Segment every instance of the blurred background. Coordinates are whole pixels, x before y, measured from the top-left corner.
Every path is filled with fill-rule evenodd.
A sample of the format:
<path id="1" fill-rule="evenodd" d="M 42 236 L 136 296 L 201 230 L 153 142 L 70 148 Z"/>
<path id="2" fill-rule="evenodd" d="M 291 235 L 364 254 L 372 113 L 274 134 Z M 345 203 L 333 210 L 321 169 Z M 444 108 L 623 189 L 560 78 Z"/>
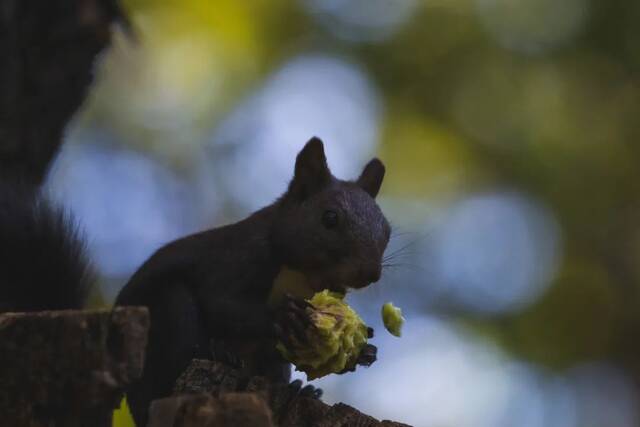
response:
<path id="1" fill-rule="evenodd" d="M 382 157 L 388 169 L 379 201 L 395 229 L 388 253 L 398 251 L 380 283 L 350 296 L 350 302 L 377 331 L 378 361 L 369 369 L 316 381 L 330 403 L 342 401 L 376 417 L 398 420 L 420 427 L 631 427 L 640 425 L 638 382 L 640 376 L 640 212 L 639 194 L 640 126 L 640 2 L 624 0 L 124 0 L 138 38 L 135 43 L 121 34 L 96 68 L 97 86 L 67 134 L 67 144 L 50 175 L 50 195 L 70 207 L 83 225 L 102 283 L 93 303 L 108 305 L 136 268 L 160 245 L 185 234 L 232 222 L 277 198 L 292 175 L 295 154 L 313 134 L 324 139 L 330 166 L 337 177 L 355 178 L 372 155 Z M 402 339 L 390 336 L 381 326 L 379 308 L 387 300 L 403 308 L 407 322 Z"/>

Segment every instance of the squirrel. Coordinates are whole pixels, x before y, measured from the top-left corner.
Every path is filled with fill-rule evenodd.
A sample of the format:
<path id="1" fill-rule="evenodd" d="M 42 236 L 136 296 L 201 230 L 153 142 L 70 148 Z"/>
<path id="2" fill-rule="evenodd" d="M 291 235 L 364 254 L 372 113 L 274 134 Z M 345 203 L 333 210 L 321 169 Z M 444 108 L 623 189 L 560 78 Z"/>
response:
<path id="1" fill-rule="evenodd" d="M 126 390 L 128 403 L 137 426 L 146 425 L 149 404 L 153 400 L 170 395 L 175 381 L 193 358 L 204 358 L 236 362 L 252 375 L 263 375 L 276 383 L 289 384 L 292 366 L 274 349 L 278 340 L 285 342 L 293 337 L 305 341 L 304 330 L 309 321 L 304 299 L 286 294 L 275 308 L 270 305 L 278 278 L 290 272 L 304 279 L 304 285 L 311 294 L 326 289 L 343 293 L 350 289 L 364 288 L 381 278 L 382 258 L 390 237 L 391 227 L 375 201 L 385 174 L 384 164 L 376 158 L 367 163 L 357 181 L 346 181 L 335 178 L 328 168 L 322 141 L 315 137 L 307 142 L 296 158 L 294 175 L 285 193 L 273 203 L 236 223 L 191 235 L 172 242 L 157 250 L 134 274 L 117 296 L 116 306 L 146 305 L 150 313 L 150 329 L 143 375 Z M 358 364 L 368 366 L 376 360 L 376 348 L 369 344 L 361 353 Z M 301 392 L 319 398 L 321 391 L 307 385 Z M 299 391 L 301 382 L 294 385 Z"/>

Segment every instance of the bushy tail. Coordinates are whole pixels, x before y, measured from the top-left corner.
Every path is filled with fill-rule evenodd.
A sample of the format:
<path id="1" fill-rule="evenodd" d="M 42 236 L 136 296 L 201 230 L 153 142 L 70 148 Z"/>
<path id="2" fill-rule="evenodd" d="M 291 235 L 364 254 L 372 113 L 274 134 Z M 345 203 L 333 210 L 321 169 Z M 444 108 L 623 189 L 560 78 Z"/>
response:
<path id="1" fill-rule="evenodd" d="M 0 185 L 0 311 L 32 311 L 81 308 L 85 303 L 93 278 L 89 263 L 84 253 L 84 244 L 70 214 L 46 201 L 35 192 L 15 185 Z"/>

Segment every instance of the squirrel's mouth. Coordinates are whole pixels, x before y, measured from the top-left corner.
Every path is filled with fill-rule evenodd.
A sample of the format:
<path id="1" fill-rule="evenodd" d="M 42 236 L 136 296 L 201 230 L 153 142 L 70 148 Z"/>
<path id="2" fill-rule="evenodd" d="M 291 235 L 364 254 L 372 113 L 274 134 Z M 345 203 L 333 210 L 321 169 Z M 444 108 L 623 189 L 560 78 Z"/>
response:
<path id="1" fill-rule="evenodd" d="M 341 285 L 334 285 L 336 284 L 328 286 L 328 289 L 333 292 L 341 293 L 342 294 L 346 294 L 349 288 L 345 286 Z"/>
<path id="2" fill-rule="evenodd" d="M 374 283 L 372 282 L 358 282 L 360 283 L 355 283 L 349 286 L 349 288 L 354 289 L 360 289 L 365 288 Z"/>
<path id="3" fill-rule="evenodd" d="M 350 290 L 355 289 L 360 289 L 365 288 L 374 283 L 371 282 L 358 282 L 354 283 L 351 283 L 347 285 L 339 285 L 331 286 L 330 285 L 329 290 L 336 292 L 339 292 L 345 294 Z"/>
<path id="4" fill-rule="evenodd" d="M 361 289 L 366 287 L 372 284 L 374 282 L 364 281 L 336 281 L 328 279 L 318 276 L 312 276 L 309 278 L 309 282 L 312 288 L 317 292 L 327 289 L 332 292 L 336 292 L 338 293 L 345 294 L 353 289 Z"/>

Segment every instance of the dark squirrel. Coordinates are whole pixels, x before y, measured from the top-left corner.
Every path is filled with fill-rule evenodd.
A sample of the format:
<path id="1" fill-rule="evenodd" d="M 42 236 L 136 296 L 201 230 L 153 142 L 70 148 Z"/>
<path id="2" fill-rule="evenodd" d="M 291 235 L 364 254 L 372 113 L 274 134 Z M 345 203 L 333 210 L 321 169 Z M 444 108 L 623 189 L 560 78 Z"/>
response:
<path id="1" fill-rule="evenodd" d="M 390 226 L 375 201 L 386 170 L 378 159 L 371 160 L 356 181 L 345 181 L 335 178 L 328 169 L 322 142 L 313 137 L 297 156 L 294 176 L 285 194 L 273 203 L 237 223 L 192 235 L 167 244 L 150 257 L 132 277 L 117 297 L 116 305 L 144 305 L 150 309 L 151 323 L 144 373 L 127 391 L 127 398 L 137 426 L 146 425 L 148 406 L 152 400 L 170 395 L 175 381 L 193 358 L 232 358 L 240 361 L 249 374 L 266 376 L 275 382 L 286 383 L 290 382 L 291 366 L 275 351 L 275 342 L 295 336 L 304 339 L 301 331 L 307 321 L 304 300 L 289 296 L 274 310 L 267 303 L 276 279 L 282 269 L 290 269 L 302 274 L 313 292 L 327 289 L 343 292 L 351 288 L 362 288 L 380 279 L 382 258 L 390 236 Z M 369 366 L 375 359 L 375 347 L 370 345 L 362 352 L 359 364 Z"/>

